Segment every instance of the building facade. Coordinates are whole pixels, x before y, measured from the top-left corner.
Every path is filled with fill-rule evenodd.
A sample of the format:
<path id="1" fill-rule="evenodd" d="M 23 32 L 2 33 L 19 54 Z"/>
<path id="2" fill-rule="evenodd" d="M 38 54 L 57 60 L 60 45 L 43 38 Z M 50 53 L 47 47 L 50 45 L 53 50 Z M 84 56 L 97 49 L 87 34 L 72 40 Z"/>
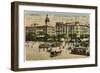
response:
<path id="1" fill-rule="evenodd" d="M 79 22 L 69 23 L 65 23 L 65 24 L 62 22 L 57 22 L 56 25 L 56 35 L 63 34 L 65 34 L 68 38 L 69 36 L 68 35 L 72 34 L 76 34 L 78 38 L 79 37 L 82 35 L 85 36 L 85 35 L 89 35 L 89 24 L 85 25 L 81 25 Z"/>
<path id="2" fill-rule="evenodd" d="M 50 36 L 55 35 L 55 27 L 49 26 L 47 26 L 43 25 L 45 26 L 41 26 L 31 27 L 26 27 L 26 34 L 28 32 L 32 32 L 34 36 L 35 35 L 38 37 L 44 37 L 46 34 Z"/>

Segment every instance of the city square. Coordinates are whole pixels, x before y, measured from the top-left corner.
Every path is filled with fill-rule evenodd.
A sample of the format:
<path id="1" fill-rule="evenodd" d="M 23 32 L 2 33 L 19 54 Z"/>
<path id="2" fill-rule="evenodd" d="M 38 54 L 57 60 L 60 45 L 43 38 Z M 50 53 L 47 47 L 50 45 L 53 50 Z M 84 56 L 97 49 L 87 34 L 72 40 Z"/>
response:
<path id="1" fill-rule="evenodd" d="M 82 58 L 86 58 L 90 56 L 89 41 L 89 35 L 90 37 L 89 28 L 89 18 L 87 14 L 86 15 L 84 14 L 71 14 L 71 16 L 65 16 L 65 14 L 61 13 L 54 13 L 54 15 L 49 14 L 43 15 L 34 15 L 30 17 L 28 14 L 26 14 L 25 19 L 25 31 L 26 35 L 25 42 L 25 59 L 29 61 L 32 60 L 44 60 L 61 59 L 69 59 Z M 31 24 L 29 26 L 29 23 L 33 23 Z M 26 20 L 29 19 L 30 19 L 30 21 Z M 54 19 L 55 21 L 51 20 Z M 36 18 L 33 18 L 34 17 Z"/>

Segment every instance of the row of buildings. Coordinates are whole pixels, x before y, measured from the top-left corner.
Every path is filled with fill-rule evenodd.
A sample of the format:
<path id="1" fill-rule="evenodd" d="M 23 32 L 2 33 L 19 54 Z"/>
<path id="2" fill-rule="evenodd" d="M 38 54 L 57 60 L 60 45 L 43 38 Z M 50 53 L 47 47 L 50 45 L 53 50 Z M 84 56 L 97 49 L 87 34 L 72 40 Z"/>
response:
<path id="1" fill-rule="evenodd" d="M 45 19 L 45 24 L 41 26 L 36 26 L 39 24 L 35 23 L 34 24 L 34 25 L 29 27 L 25 27 L 26 29 L 26 33 L 31 32 L 34 34 L 32 35 L 36 35 L 38 37 L 43 37 L 47 34 L 50 36 L 56 35 L 54 36 L 65 34 L 67 39 L 68 37 L 69 39 L 69 34 L 76 34 L 78 38 L 79 37 L 82 35 L 82 36 L 86 36 L 89 35 L 89 24 L 83 24 L 85 25 L 81 24 L 79 23 L 81 22 L 73 22 L 69 23 L 59 22 L 54 22 L 57 24 L 54 26 L 47 25 L 50 23 L 50 18 L 49 20 L 48 14 Z"/>

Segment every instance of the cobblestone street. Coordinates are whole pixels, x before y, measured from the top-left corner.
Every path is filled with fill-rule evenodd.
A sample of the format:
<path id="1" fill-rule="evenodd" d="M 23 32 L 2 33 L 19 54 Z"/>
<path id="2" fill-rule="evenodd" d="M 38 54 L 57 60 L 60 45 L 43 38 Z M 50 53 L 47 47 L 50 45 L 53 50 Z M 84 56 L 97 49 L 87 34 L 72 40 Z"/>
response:
<path id="1" fill-rule="evenodd" d="M 41 49 L 41 50 L 40 52 L 38 47 L 40 43 L 38 42 L 36 43 L 34 43 L 34 46 L 31 42 L 28 46 L 27 48 L 26 46 L 26 60 L 46 60 L 59 59 L 67 59 L 80 58 L 85 58 L 89 56 L 80 55 L 72 54 L 71 55 L 70 50 L 64 49 L 63 48 L 61 54 L 54 57 L 50 57 L 50 52 L 48 52 L 45 50 Z"/>

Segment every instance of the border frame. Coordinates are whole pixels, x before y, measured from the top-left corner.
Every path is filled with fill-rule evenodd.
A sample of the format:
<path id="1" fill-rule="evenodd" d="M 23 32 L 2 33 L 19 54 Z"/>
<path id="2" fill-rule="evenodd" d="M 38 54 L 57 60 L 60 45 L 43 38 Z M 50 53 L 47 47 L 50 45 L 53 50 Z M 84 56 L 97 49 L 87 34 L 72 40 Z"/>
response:
<path id="1" fill-rule="evenodd" d="M 98 45 L 97 44 L 97 39 L 98 41 L 97 37 L 98 39 L 97 34 L 97 26 L 98 28 L 97 21 L 97 13 L 98 11 L 97 6 L 90 6 L 80 5 L 76 5 L 62 4 L 58 4 L 44 3 L 29 2 L 25 2 L 15 1 L 11 3 L 11 70 L 16 71 L 22 71 L 37 70 L 41 70 L 56 69 L 70 68 L 74 68 L 87 67 L 93 67 L 98 65 L 97 56 L 98 52 L 97 54 L 97 47 Z M 95 11 L 95 64 L 88 64 L 80 65 L 76 65 L 66 66 L 68 65 L 62 66 L 58 66 L 46 67 L 42 67 L 28 68 L 21 68 L 17 67 L 19 66 L 18 59 L 19 61 L 18 55 L 19 51 L 18 53 L 18 40 L 19 42 L 18 38 L 19 34 L 18 31 L 19 27 L 18 29 L 19 26 L 18 21 L 19 23 L 18 18 L 19 18 L 18 14 L 19 16 L 18 12 L 19 8 L 17 7 L 20 5 L 30 5 L 43 6 L 58 7 L 62 7 L 67 8 L 65 7 L 71 8 L 75 8 L 90 9 L 94 9 Z"/>

